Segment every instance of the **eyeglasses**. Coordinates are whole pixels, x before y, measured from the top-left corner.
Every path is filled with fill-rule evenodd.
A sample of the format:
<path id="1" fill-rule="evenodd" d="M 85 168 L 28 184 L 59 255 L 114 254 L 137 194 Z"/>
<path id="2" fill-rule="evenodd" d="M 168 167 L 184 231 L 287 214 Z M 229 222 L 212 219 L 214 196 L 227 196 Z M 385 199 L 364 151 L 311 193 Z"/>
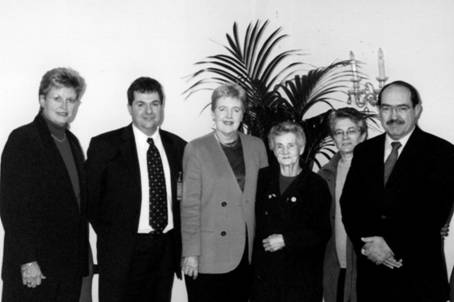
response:
<path id="1" fill-rule="evenodd" d="M 379 108 L 380 112 L 383 113 L 391 113 L 394 111 L 399 114 L 404 114 L 408 112 L 411 108 L 410 106 L 406 105 L 390 106 L 392 105 L 381 105 Z"/>
<path id="2" fill-rule="evenodd" d="M 51 100 L 59 104 L 62 104 L 67 103 L 73 105 L 79 102 L 79 99 L 75 99 L 71 98 L 65 99 L 61 97 L 58 96 L 56 97 L 51 98 Z"/>
<path id="3" fill-rule="evenodd" d="M 342 130 L 336 130 L 334 133 L 334 137 L 339 138 L 341 138 L 345 136 L 346 134 L 349 137 L 358 135 L 360 132 L 361 131 L 357 128 L 348 128 L 346 132 Z"/>

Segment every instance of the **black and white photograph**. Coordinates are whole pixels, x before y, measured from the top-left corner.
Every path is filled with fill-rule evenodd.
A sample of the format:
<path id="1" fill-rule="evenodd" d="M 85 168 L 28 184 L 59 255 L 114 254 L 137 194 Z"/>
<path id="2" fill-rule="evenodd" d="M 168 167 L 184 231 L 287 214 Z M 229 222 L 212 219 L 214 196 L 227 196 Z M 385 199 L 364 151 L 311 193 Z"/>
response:
<path id="1" fill-rule="evenodd" d="M 454 2 L 450 0 L 340 0 L 79 0 L 0 0 L 0 257 L 1 269 L 0 294 L 2 302 L 366 302 L 454 302 L 454 110 Z"/>

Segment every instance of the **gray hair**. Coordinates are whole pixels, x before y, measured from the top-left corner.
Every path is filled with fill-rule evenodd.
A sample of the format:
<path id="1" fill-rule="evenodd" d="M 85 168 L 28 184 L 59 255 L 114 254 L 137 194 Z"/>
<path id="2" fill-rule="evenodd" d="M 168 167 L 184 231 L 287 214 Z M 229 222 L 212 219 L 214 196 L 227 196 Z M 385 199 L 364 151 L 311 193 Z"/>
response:
<path id="1" fill-rule="evenodd" d="M 275 138 L 281 135 L 288 133 L 292 133 L 295 135 L 297 144 L 301 147 L 304 147 L 306 143 L 306 136 L 304 131 L 302 127 L 298 124 L 294 122 L 289 121 L 285 121 L 278 124 L 272 127 L 268 135 L 268 140 L 269 148 L 274 151 L 275 145 Z"/>
<path id="2" fill-rule="evenodd" d="M 329 115 L 329 121 L 330 133 L 333 137 L 335 133 L 335 125 L 338 120 L 343 119 L 348 119 L 355 123 L 359 128 L 361 134 L 367 133 L 368 128 L 366 121 L 367 115 L 361 112 L 354 108 L 350 107 L 343 107 L 332 111 Z"/>

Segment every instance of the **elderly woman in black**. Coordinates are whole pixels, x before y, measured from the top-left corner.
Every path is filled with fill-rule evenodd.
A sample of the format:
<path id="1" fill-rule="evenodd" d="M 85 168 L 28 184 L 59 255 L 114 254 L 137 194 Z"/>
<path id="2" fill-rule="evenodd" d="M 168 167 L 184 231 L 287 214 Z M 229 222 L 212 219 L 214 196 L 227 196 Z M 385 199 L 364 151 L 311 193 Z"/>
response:
<path id="1" fill-rule="evenodd" d="M 254 284 L 252 296 L 252 301 L 261 302 L 322 301 L 322 271 L 325 246 L 330 234 L 329 210 L 331 197 L 325 181 L 318 175 L 300 165 L 300 157 L 304 151 L 306 138 L 303 130 L 299 125 L 289 122 L 284 122 L 273 127 L 269 134 L 269 146 L 276 157 L 279 166 L 265 168 L 260 170 L 258 179 L 256 203 L 256 234 L 253 257 L 254 271 Z"/>

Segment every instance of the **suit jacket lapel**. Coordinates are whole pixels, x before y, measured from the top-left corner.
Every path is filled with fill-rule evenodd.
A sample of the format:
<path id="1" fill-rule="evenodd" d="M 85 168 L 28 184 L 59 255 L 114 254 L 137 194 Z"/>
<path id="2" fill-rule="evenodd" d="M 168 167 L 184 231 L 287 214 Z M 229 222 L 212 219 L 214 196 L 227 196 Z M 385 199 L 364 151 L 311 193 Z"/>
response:
<path id="1" fill-rule="evenodd" d="M 131 185 L 130 192 L 135 192 L 133 193 L 138 195 L 132 200 L 138 200 L 140 203 L 141 197 L 141 186 L 140 171 L 135 140 L 132 127 L 132 123 L 129 126 L 125 127 L 121 135 L 122 142 L 119 148 L 122 157 L 129 172 L 131 179 Z"/>
<path id="2" fill-rule="evenodd" d="M 256 167 L 252 164 L 254 164 L 254 157 L 258 156 L 255 153 L 256 149 L 251 146 L 251 143 L 249 139 L 247 139 L 247 136 L 242 133 L 238 133 L 241 140 L 242 145 L 245 169 L 245 180 L 244 189 L 247 190 L 254 187 L 249 185 L 249 184 L 252 180 L 252 175 L 254 169 L 255 171 Z M 248 195 L 249 192 L 242 192 L 247 195 Z"/>
<path id="3" fill-rule="evenodd" d="M 50 170 L 56 175 L 52 175 L 56 181 L 60 184 L 59 187 L 64 191 L 72 193 L 73 205 L 78 212 L 80 207 L 77 204 L 76 195 L 73 188 L 67 169 L 59 152 L 57 147 L 54 142 L 45 120 L 41 115 L 40 112 L 35 119 L 34 122 L 38 131 L 43 148 L 47 158 L 47 163 L 50 167 Z"/>
<path id="4" fill-rule="evenodd" d="M 281 197 L 279 180 L 280 174 L 280 170 L 279 165 L 277 162 L 275 166 L 274 164 L 271 168 L 270 166 L 270 171 L 272 171 L 270 177 L 269 187 L 268 189 L 271 194 L 274 194 L 280 198 Z"/>
<path id="5" fill-rule="evenodd" d="M 78 175 L 80 195 L 80 203 L 79 208 L 82 213 L 86 213 L 86 206 L 85 199 L 86 201 L 85 190 L 86 190 L 84 162 L 84 156 L 81 149 L 76 137 L 68 130 L 66 132 L 68 138 L 75 163 Z"/>
<path id="6" fill-rule="evenodd" d="M 378 151 L 370 152 L 366 155 L 370 157 L 373 164 L 371 171 L 376 173 L 375 175 L 371 175 L 373 182 L 379 185 L 379 191 L 381 191 L 384 186 L 384 162 L 385 138 L 387 137 L 383 134 L 379 136 L 375 146 L 371 149 Z"/>
<path id="7" fill-rule="evenodd" d="M 218 174 L 222 174 L 229 173 L 230 175 L 231 183 L 236 189 L 237 193 L 242 194 L 242 192 L 227 157 L 224 152 L 220 143 L 218 142 L 213 133 L 212 135 L 208 136 L 209 140 L 207 146 L 210 150 L 210 152 L 213 156 L 213 161 L 215 164 L 215 168 Z M 246 166 L 246 156 L 244 155 L 245 147 L 243 143 L 246 140 L 242 140 L 243 156 L 244 156 L 245 164 Z M 247 168 L 245 167 L 246 172 L 247 174 Z M 246 183 L 245 186 L 246 189 Z"/>
<path id="8" fill-rule="evenodd" d="M 393 185 L 406 179 L 405 175 L 412 172 L 415 167 L 414 165 L 417 161 L 418 156 L 417 151 L 424 149 L 421 147 L 421 134 L 422 132 L 417 126 L 414 131 L 409 138 L 396 163 L 393 169 L 389 179 L 387 185 Z"/>
<path id="9" fill-rule="evenodd" d="M 176 188 L 176 182 L 178 178 L 178 173 L 180 172 L 180 168 L 178 164 L 180 160 L 177 157 L 175 150 L 174 142 L 171 139 L 166 132 L 160 129 L 159 131 L 163 146 L 165 150 L 168 162 L 170 169 L 172 197 L 172 200 L 176 200 L 177 195 Z"/>

